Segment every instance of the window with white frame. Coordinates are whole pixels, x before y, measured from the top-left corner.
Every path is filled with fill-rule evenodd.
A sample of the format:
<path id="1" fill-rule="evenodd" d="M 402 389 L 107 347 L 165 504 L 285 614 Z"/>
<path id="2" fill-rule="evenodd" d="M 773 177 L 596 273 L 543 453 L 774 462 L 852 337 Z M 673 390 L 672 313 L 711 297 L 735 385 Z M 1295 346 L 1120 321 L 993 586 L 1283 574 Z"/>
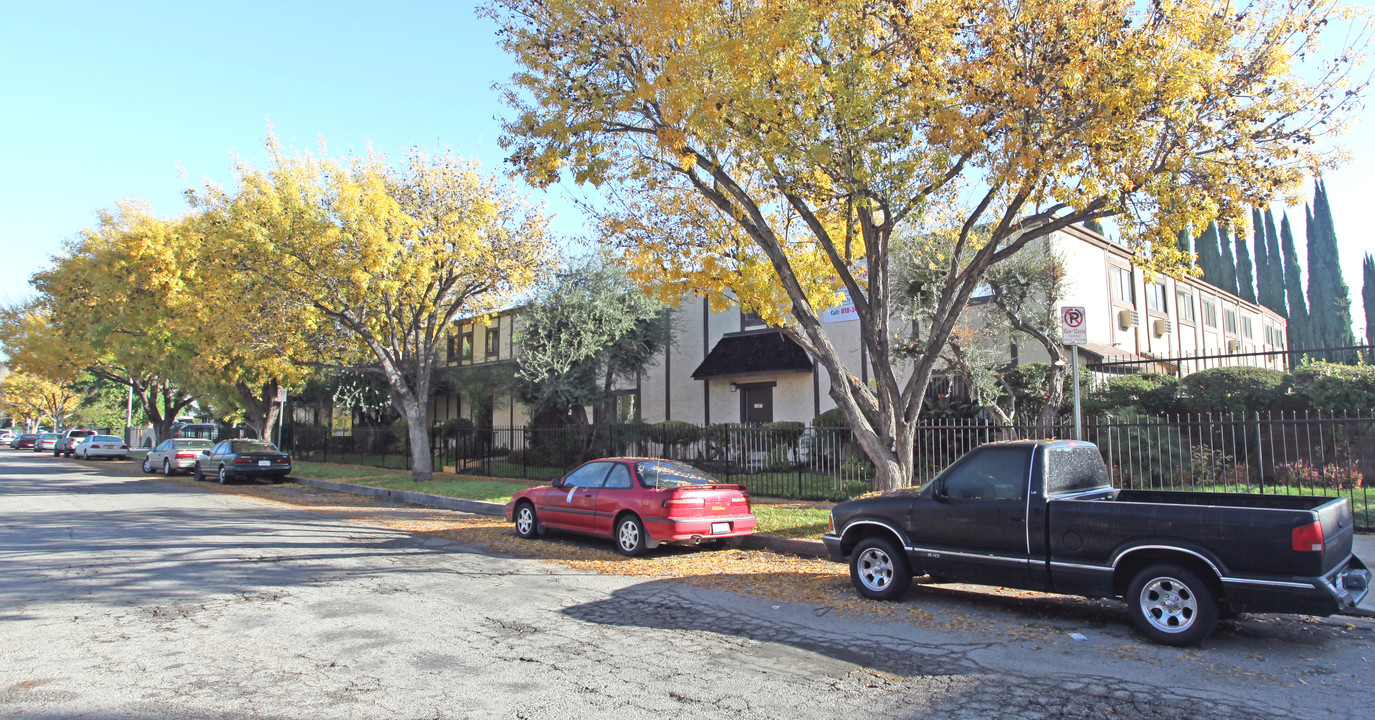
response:
<path id="1" fill-rule="evenodd" d="M 1167 312 L 1166 297 L 1166 288 L 1163 282 L 1154 282 L 1146 285 L 1145 288 L 1146 302 L 1148 310 L 1163 313 Z"/>
<path id="2" fill-rule="evenodd" d="M 1204 300 L 1202 304 L 1204 326 L 1213 329 L 1218 329 L 1218 323 L 1217 308 L 1215 303 L 1209 300 Z"/>
<path id="3" fill-rule="evenodd" d="M 1110 275 L 1112 299 L 1126 303 L 1134 303 L 1134 290 L 1131 269 L 1116 265 L 1110 265 Z"/>
<path id="4" fill-rule="evenodd" d="M 1176 291 L 1176 301 L 1178 316 L 1180 321 L 1193 323 L 1195 320 L 1195 310 L 1193 295 L 1185 291 Z"/>
<path id="5" fill-rule="evenodd" d="M 1241 321 L 1242 336 L 1248 339 L 1253 339 L 1253 334 L 1252 319 L 1248 316 L 1243 315 L 1240 319 Z"/>
<path id="6" fill-rule="evenodd" d="M 1238 315 L 1235 310 L 1228 308 L 1224 308 L 1224 329 L 1227 334 L 1233 335 L 1237 334 L 1238 324 Z"/>

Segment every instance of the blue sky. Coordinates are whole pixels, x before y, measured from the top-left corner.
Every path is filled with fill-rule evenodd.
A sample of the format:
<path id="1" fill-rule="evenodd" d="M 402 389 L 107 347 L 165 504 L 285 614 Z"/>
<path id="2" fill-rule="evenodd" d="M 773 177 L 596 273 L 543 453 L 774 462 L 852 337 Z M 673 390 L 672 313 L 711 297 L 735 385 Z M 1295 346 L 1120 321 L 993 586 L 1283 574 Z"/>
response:
<path id="1" fill-rule="evenodd" d="M 28 277 L 61 250 L 61 242 L 94 221 L 94 211 L 127 197 L 146 200 L 160 216 L 181 213 L 183 188 L 207 178 L 227 185 L 234 153 L 260 165 L 269 121 L 284 143 L 311 148 L 322 136 L 333 149 L 360 149 L 367 145 L 397 156 L 413 145 L 450 148 L 481 160 L 489 169 L 501 169 L 498 116 L 503 110 L 493 84 L 507 80 L 515 67 L 496 46 L 493 26 L 475 17 L 472 5 L 429 2 L 279 2 L 17 3 L 7 7 L 0 53 L 5 99 L 0 130 L 0 300 L 15 300 L 28 294 Z M 1366 168 L 1375 151 L 1375 114 L 1367 109 L 1343 141 L 1351 150 L 1352 162 L 1328 178 L 1344 271 L 1360 326 L 1360 258 L 1375 249 L 1368 210 L 1375 184 Z M 554 229 L 565 235 L 580 235 L 584 219 L 567 198 L 581 191 L 567 185 L 532 195 L 558 215 Z M 1301 239 L 1302 209 L 1291 218 Z"/>

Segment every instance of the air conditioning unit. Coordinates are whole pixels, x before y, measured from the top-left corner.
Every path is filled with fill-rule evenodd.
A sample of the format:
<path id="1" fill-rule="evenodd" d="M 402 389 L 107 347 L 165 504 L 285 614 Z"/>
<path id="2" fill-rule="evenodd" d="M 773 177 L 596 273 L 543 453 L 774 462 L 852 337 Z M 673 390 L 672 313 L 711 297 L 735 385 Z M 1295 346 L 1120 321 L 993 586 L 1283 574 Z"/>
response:
<path id="1" fill-rule="evenodd" d="M 1230 353 L 1234 353 L 1238 351 L 1240 347 L 1239 341 L 1234 339 L 1227 339 L 1227 351 Z"/>
<path id="2" fill-rule="evenodd" d="M 1120 329 L 1126 330 L 1139 325 L 1139 316 L 1136 311 L 1123 309 L 1117 312 L 1117 318 Z"/>
<path id="3" fill-rule="evenodd" d="M 1171 320 L 1157 318 L 1152 321 L 1152 326 L 1155 337 L 1160 337 L 1171 333 L 1173 328 Z"/>

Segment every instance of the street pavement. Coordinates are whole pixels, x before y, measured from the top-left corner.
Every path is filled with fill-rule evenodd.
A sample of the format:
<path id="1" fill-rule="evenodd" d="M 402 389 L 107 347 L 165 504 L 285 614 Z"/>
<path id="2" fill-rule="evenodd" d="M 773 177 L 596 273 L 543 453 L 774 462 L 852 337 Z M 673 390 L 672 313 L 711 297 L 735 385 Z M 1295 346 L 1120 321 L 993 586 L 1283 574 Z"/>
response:
<path id="1" fill-rule="evenodd" d="M 89 463 L 0 451 L 0 716 L 8 718 L 789 718 L 1224 718 L 1373 717 L 1371 663 L 1375 658 L 1375 621 L 1359 618 L 1250 617 L 1225 624 L 1200 647 L 1182 650 L 1147 644 L 1131 631 L 1121 603 L 1039 595 L 1024 598 L 927 586 L 915 588 L 905 600 L 923 612 L 898 621 L 881 602 L 868 614 L 845 614 L 809 601 L 778 601 L 672 580 L 580 572 L 555 562 L 508 558 L 339 517 L 114 472 L 116 463 Z"/>

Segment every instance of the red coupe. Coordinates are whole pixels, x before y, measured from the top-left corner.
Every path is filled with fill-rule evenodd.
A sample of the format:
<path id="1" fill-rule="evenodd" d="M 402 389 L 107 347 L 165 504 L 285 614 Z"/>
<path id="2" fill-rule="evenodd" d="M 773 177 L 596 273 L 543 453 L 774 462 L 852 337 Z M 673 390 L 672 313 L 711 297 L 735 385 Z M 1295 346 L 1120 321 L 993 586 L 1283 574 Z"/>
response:
<path id="1" fill-rule="evenodd" d="M 506 507 L 507 520 L 514 522 L 518 536 L 533 539 L 549 528 L 613 538 L 618 552 L 636 557 L 664 542 L 700 542 L 753 534 L 757 522 L 744 486 L 723 484 L 696 468 L 676 461 L 645 458 L 609 458 L 588 462 L 547 486 L 518 491 Z"/>

